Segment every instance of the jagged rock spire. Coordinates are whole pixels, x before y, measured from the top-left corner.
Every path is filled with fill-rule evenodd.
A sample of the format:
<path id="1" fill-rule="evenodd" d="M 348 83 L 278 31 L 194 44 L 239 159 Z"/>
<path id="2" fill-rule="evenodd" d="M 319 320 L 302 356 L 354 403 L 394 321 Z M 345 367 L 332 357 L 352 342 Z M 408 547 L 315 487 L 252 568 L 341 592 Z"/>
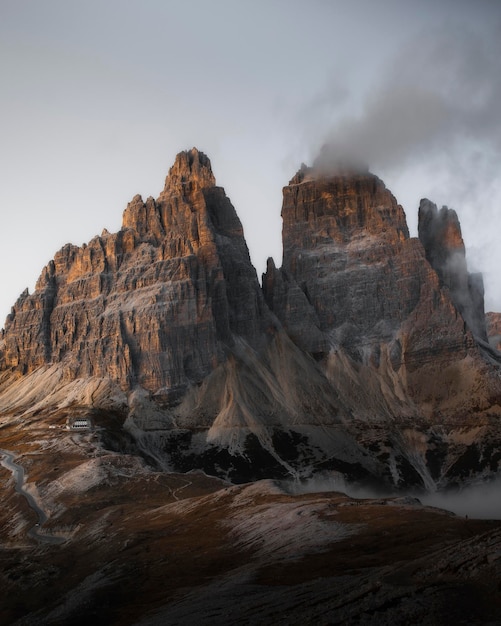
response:
<path id="1" fill-rule="evenodd" d="M 164 191 L 157 200 L 136 195 L 124 210 L 122 230 L 114 234 L 107 233 L 82 246 L 66 245 L 44 271 L 34 293 L 17 303 L 6 327 L 5 340 L 0 356 L 0 368 L 15 367 L 26 373 L 50 362 L 68 362 L 68 378 L 107 375 L 118 381 L 125 390 L 138 384 L 151 391 L 167 390 L 167 396 L 200 381 L 225 359 L 225 350 L 240 338 L 258 345 L 264 336 L 263 329 L 269 326 L 269 317 L 243 235 L 242 227 L 234 208 L 221 187 L 216 187 L 209 159 L 195 148 L 178 154 L 166 180 Z"/>
<path id="2" fill-rule="evenodd" d="M 435 204 L 426 198 L 421 200 L 418 219 L 418 230 L 419 238 L 424 247 L 427 259 L 437 273 L 441 281 L 450 291 L 453 302 L 463 317 L 469 329 L 477 339 L 487 343 L 487 334 L 484 310 L 484 291 L 482 274 L 472 274 L 467 271 L 465 248 L 458 216 L 454 210 L 444 206 L 439 210 Z"/>
<path id="3" fill-rule="evenodd" d="M 174 163 L 170 169 L 165 181 L 165 185 L 161 197 L 173 193 L 184 193 L 195 188 L 201 189 L 214 187 L 216 183 L 209 158 L 204 153 L 193 147 L 191 150 L 178 153 Z"/>

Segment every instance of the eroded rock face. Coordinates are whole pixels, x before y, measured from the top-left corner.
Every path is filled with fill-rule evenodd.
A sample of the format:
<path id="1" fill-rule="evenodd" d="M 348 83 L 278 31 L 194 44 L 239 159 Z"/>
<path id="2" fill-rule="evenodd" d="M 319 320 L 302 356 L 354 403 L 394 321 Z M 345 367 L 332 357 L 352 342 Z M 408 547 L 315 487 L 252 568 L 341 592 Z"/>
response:
<path id="1" fill-rule="evenodd" d="M 289 186 L 284 188 L 283 216 L 283 266 L 278 274 L 271 263 L 263 280 L 265 295 L 269 304 L 295 339 L 308 351 L 327 350 L 336 340 L 332 333 L 337 331 L 341 342 L 348 344 L 350 332 L 357 326 L 357 333 L 381 334 L 376 324 L 381 320 L 390 325 L 401 317 L 401 313 L 385 302 L 387 295 L 394 291 L 393 272 L 381 272 L 381 267 L 409 237 L 403 210 L 376 177 L 368 174 L 340 174 L 328 177 L 317 177 L 314 170 L 304 168 L 290 182 Z M 311 330 L 306 330 L 305 321 L 311 322 Z"/>
<path id="2" fill-rule="evenodd" d="M 285 188 L 282 214 L 284 254 L 281 269 L 270 258 L 261 290 L 249 257 L 240 221 L 224 190 L 216 185 L 208 157 L 194 149 L 178 155 L 158 199 L 134 197 L 124 212 L 122 229 L 113 235 L 106 231 L 82 247 L 67 244 L 43 270 L 33 294 L 23 293 L 13 308 L 0 339 L 0 413 L 31 415 L 91 407 L 119 412 L 138 449 L 166 469 L 201 469 L 239 482 L 271 476 L 299 478 L 314 471 L 337 471 L 354 480 L 377 480 L 381 485 L 429 487 L 495 474 L 500 460 L 501 381 L 497 354 L 484 342 L 482 285 L 468 274 L 457 216 L 426 203 L 420 207 L 420 239 L 409 237 L 404 211 L 382 182 L 367 170 L 343 167 L 331 172 L 303 167 Z"/>
<path id="3" fill-rule="evenodd" d="M 501 390 L 495 356 L 482 357 L 477 341 L 482 344 L 483 297 L 481 287 L 468 275 L 458 222 L 446 217 L 446 227 L 441 230 L 430 224 L 426 228 L 421 209 L 421 232 L 431 260 L 420 240 L 409 237 L 403 210 L 378 178 L 366 171 L 337 170 L 329 176 L 303 167 L 284 189 L 283 216 L 283 266 L 278 270 L 271 258 L 262 282 L 266 301 L 297 345 L 314 356 L 351 416 L 345 424 L 351 434 L 394 472 L 392 480 L 418 484 L 419 478 L 432 490 L 435 483 L 460 481 L 497 467 L 501 451 L 495 435 L 499 428 L 499 401 Z M 457 268 L 450 260 L 457 255 Z"/>
<path id="4" fill-rule="evenodd" d="M 439 211 L 436 205 L 424 198 L 420 203 L 418 227 L 419 238 L 423 245 L 428 260 L 437 273 L 441 281 L 450 291 L 451 297 L 455 305 L 460 312 L 469 329 L 478 340 L 487 342 L 484 307 L 484 292 L 483 279 L 481 275 L 468 273 L 465 255 L 465 248 L 462 236 L 459 220 L 455 211 L 444 206 Z"/>
<path id="5" fill-rule="evenodd" d="M 501 350 L 501 313 L 497 312 L 487 312 L 486 315 L 486 327 L 488 339 L 491 346 L 498 350 Z"/>
<path id="6" fill-rule="evenodd" d="M 282 212 L 284 252 L 282 269 L 277 270 L 271 260 L 262 281 L 267 303 L 280 319 L 293 339 L 306 351 L 331 360 L 340 349 L 355 362 L 380 371 L 386 361 L 403 384 L 402 391 L 419 401 L 416 393 L 403 378 L 431 361 L 445 365 L 465 358 L 474 345 L 472 335 L 465 331 L 463 319 L 446 291 L 442 289 L 437 274 L 427 260 L 423 247 L 417 239 L 410 239 L 403 210 L 379 178 L 367 172 L 343 174 L 317 178 L 314 170 L 302 169 L 285 188 Z"/>
<path id="7" fill-rule="evenodd" d="M 174 396 L 181 394 L 190 384 L 200 382 L 225 359 L 225 349 L 232 346 L 236 336 L 258 346 L 271 320 L 262 296 L 243 235 L 241 223 L 223 189 L 216 186 L 209 159 L 194 149 L 178 156 L 166 179 L 165 188 L 157 200 L 135 196 L 124 212 L 122 229 L 116 234 L 105 233 L 80 248 L 70 244 L 61 249 L 43 271 L 32 295 L 23 293 L 6 322 L 1 368 L 15 368 L 27 373 L 47 363 L 64 361 L 68 377 L 111 376 L 126 390 L 138 385 L 151 391 Z"/>

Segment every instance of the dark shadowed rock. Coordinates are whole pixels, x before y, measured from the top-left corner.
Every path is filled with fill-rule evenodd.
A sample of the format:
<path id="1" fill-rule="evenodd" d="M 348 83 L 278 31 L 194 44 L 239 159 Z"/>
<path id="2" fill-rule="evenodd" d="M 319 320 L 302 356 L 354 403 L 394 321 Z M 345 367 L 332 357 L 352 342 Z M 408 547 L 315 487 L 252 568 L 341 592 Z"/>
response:
<path id="1" fill-rule="evenodd" d="M 283 216 L 283 265 L 279 271 L 270 260 L 262 282 L 266 300 L 298 345 L 312 353 L 323 353 L 342 348 L 356 361 L 379 366 L 382 352 L 391 355 L 392 366 L 396 372 L 402 367 L 413 369 L 429 361 L 431 350 L 435 361 L 464 358 L 474 342 L 464 329 L 464 323 L 430 265 L 418 240 L 410 238 L 403 209 L 375 175 L 364 173 L 313 178 L 302 169 L 284 190 Z"/>
<path id="2" fill-rule="evenodd" d="M 442 480 L 464 480 L 467 472 L 489 472 L 488 467 L 497 467 L 501 452 L 495 435 L 498 429 L 500 388 L 497 359 L 483 341 L 483 292 L 481 279 L 467 274 L 463 245 L 457 220 L 447 219 L 439 237 L 431 226 L 420 232 L 429 234 L 424 246 L 418 239 L 409 237 L 404 212 L 379 178 L 363 170 L 342 171 L 338 167 L 329 175 L 303 166 L 283 192 L 283 264 L 279 270 L 270 259 L 262 281 L 266 301 L 296 344 L 316 358 L 352 418 L 346 422 L 350 432 L 396 471 L 403 483 L 416 483 L 416 470 L 427 487 Z M 482 344 L 486 360 L 473 337 Z M 475 438 L 479 447 L 470 447 Z M 432 254 L 428 261 L 425 247 Z M 457 257 L 457 268 L 450 260 Z"/>
<path id="3" fill-rule="evenodd" d="M 479 340 L 487 342 L 484 308 L 484 294 L 483 279 L 481 275 L 468 273 L 465 255 L 465 248 L 462 236 L 459 220 L 455 211 L 444 206 L 439 211 L 436 205 L 424 198 L 420 203 L 418 225 L 419 238 L 423 245 L 427 259 L 437 273 L 442 283 L 449 288 L 453 302 L 460 312 L 472 334 Z"/>
<path id="4" fill-rule="evenodd" d="M 487 312 L 486 315 L 486 326 L 488 339 L 491 346 L 498 350 L 501 350 L 501 313 L 495 312 Z"/>

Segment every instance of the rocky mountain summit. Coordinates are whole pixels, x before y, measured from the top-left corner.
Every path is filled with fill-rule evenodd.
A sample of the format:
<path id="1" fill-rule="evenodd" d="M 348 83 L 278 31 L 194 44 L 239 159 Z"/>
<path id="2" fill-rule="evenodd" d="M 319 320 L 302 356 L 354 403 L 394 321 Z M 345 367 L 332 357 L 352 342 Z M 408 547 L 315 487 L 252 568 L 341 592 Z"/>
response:
<path id="1" fill-rule="evenodd" d="M 59 425 L 71 414 L 89 414 L 98 428 L 112 411 L 122 425 L 112 438 L 103 426 L 103 441 L 116 449 L 136 451 L 163 468 L 185 471 L 197 468 L 237 481 L 268 477 L 304 477 L 316 472 L 340 472 L 349 479 L 403 487 L 434 488 L 496 475 L 501 457 L 501 356 L 487 341 L 481 277 L 469 274 L 457 214 L 423 199 L 419 213 L 419 238 L 410 238 L 404 211 L 382 181 L 367 170 L 350 167 L 327 172 L 303 166 L 284 189 L 282 267 L 270 259 L 261 286 L 251 263 L 240 220 L 222 188 L 217 186 L 208 157 L 196 149 L 178 154 L 158 199 L 135 196 L 124 211 L 122 229 L 113 235 L 106 231 L 81 247 L 67 244 L 43 270 L 33 294 L 24 291 L 8 316 L 0 342 L 0 413 L 20 422 L 40 416 Z"/>
<path id="2" fill-rule="evenodd" d="M 135 196 L 124 211 L 122 229 L 114 235 L 106 232 L 81 247 L 67 244 L 43 270 L 33 295 L 23 294 L 7 319 L 2 360 L 4 368 L 13 368 L 25 374 L 51 363 L 64 363 L 69 378 L 110 376 L 127 392 L 138 385 L 154 393 L 179 394 L 191 383 L 201 382 L 216 366 L 225 360 L 224 346 L 232 347 L 237 336 L 256 344 L 269 321 L 255 272 L 251 265 L 240 221 L 221 188 L 216 187 L 209 160 L 196 150 L 179 155 L 167 178 L 164 189 L 157 201 Z"/>

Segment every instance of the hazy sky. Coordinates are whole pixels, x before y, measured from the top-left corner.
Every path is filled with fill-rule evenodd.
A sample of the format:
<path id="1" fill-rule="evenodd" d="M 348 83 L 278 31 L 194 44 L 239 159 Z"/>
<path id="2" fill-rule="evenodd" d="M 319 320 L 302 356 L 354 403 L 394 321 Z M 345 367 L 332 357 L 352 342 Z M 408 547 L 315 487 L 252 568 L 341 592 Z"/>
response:
<path id="1" fill-rule="evenodd" d="M 470 269 L 484 271 L 488 309 L 501 310 L 501 246 L 499 242 L 501 212 L 501 3 L 497 0 L 251 0 L 0 0 L 0 199 L 1 221 L 0 270 L 0 325 L 25 286 L 32 291 L 42 268 L 67 241 L 80 245 L 105 229 L 119 230 L 123 208 L 136 193 L 157 197 L 177 152 L 196 146 L 210 157 L 218 184 L 224 187 L 242 220 L 253 261 L 260 276 L 269 255 L 281 262 L 281 190 L 303 162 L 311 163 L 323 143 L 330 142 L 332 153 L 360 155 L 386 183 L 404 207 L 412 234 L 416 233 L 417 209 L 421 196 L 456 208 L 462 224 Z"/>

